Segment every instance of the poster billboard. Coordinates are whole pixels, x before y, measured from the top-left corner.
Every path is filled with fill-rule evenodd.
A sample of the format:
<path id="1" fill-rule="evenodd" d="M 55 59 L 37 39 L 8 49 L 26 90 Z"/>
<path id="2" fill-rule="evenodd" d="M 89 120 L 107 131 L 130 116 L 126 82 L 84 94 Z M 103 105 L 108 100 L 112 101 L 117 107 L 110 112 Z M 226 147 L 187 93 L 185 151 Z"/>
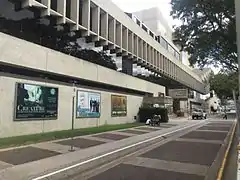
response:
<path id="1" fill-rule="evenodd" d="M 21 83 L 17 83 L 16 86 L 16 91 L 15 116 L 15 120 L 21 120 L 42 119 L 57 119 L 58 113 L 58 88 L 49 87 L 38 85 L 29 84 Z"/>
<path id="2" fill-rule="evenodd" d="M 187 99 L 188 97 L 188 89 L 169 89 L 169 96 L 170 96 L 174 99 Z"/>
<path id="3" fill-rule="evenodd" d="M 77 91 L 77 100 L 76 117 L 79 118 L 96 118 L 100 117 L 100 111 L 101 101 L 101 97 L 100 93 L 91 92 L 81 91 Z"/>
<path id="4" fill-rule="evenodd" d="M 127 98 L 126 96 L 112 95 L 111 98 L 111 112 L 112 116 L 126 116 L 127 114 Z"/>

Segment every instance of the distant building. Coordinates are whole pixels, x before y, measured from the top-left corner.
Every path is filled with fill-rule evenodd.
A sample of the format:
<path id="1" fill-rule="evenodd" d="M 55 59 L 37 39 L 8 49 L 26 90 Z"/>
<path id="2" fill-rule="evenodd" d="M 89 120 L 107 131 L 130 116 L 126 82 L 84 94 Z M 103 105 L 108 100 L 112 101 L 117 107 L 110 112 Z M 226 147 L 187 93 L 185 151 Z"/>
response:
<path id="1" fill-rule="evenodd" d="M 135 12 L 132 13 L 138 18 L 141 19 L 143 23 L 147 26 L 153 31 L 154 31 L 156 35 L 160 35 L 165 37 L 170 40 L 172 40 L 172 35 L 173 31 L 171 27 L 166 19 L 163 15 L 160 9 L 161 8 L 155 7 L 152 8 L 143 10 Z"/>
<path id="2" fill-rule="evenodd" d="M 206 109 L 209 113 L 213 113 L 216 112 L 220 110 L 221 101 L 217 96 L 214 91 L 212 91 L 211 96 L 205 100 L 206 104 L 206 108 L 208 109 Z"/>

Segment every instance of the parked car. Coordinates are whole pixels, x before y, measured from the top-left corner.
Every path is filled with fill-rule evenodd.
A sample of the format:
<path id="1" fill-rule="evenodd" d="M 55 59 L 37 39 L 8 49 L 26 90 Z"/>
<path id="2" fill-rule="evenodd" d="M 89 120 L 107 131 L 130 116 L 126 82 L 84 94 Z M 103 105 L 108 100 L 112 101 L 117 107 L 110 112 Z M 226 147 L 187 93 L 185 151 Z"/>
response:
<path id="1" fill-rule="evenodd" d="M 206 119 L 207 117 L 206 111 L 205 113 L 202 109 L 195 109 L 194 111 L 193 109 L 192 115 L 192 119 Z"/>

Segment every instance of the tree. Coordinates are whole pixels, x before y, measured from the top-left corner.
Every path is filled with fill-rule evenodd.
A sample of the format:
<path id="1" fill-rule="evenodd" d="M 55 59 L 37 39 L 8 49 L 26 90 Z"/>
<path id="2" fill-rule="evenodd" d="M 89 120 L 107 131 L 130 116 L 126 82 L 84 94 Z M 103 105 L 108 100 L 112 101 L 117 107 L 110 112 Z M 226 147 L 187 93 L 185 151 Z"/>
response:
<path id="1" fill-rule="evenodd" d="M 191 65 L 195 65 L 196 64 L 201 67 L 211 64 L 222 67 L 229 70 L 236 71 L 238 70 L 237 61 L 236 27 L 235 16 L 235 11 L 234 0 L 171 0 L 172 8 L 171 16 L 172 14 L 173 18 L 181 20 L 182 24 L 175 28 L 174 36 L 174 40 L 176 44 L 180 45 L 182 51 L 186 51 L 191 55 L 189 60 Z"/>
<path id="2" fill-rule="evenodd" d="M 230 74 L 224 73 L 220 73 L 211 77 L 210 80 L 211 91 L 212 90 L 216 91 L 215 92 L 221 100 L 229 98 L 233 99 L 232 98 L 232 90 L 238 91 L 238 73 L 234 73 L 236 72 L 232 73 L 228 73 Z"/>

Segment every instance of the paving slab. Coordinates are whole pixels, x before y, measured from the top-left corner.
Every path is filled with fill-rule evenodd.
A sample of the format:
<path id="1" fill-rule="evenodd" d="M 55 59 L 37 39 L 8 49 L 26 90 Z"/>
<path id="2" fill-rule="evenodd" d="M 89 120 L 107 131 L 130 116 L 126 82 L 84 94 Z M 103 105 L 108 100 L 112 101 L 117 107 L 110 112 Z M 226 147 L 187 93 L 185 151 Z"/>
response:
<path id="1" fill-rule="evenodd" d="M 198 139 L 213 140 L 220 140 L 224 141 L 225 137 L 226 139 L 227 133 L 228 132 L 219 132 L 207 131 L 203 130 L 205 131 L 201 130 L 203 131 L 193 131 L 189 133 L 188 133 L 185 135 L 181 136 L 181 138 L 189 138 Z"/>
<path id="2" fill-rule="evenodd" d="M 233 122 L 210 122 L 212 123 L 208 123 L 207 125 L 218 126 L 230 126 L 230 128 L 233 124 Z"/>
<path id="3" fill-rule="evenodd" d="M 16 165 L 22 164 L 30 162 L 35 161 L 46 158 L 54 156 L 61 154 L 61 153 L 56 152 L 42 149 L 33 147 L 26 147 L 24 148 L 20 148 L 12 150 L 0 152 L 0 160 L 9 164 Z"/>
<path id="4" fill-rule="evenodd" d="M 200 176 L 206 176 L 207 173 L 209 168 L 208 166 L 199 165 L 187 163 L 182 163 L 173 161 L 169 161 L 154 159 L 138 157 L 136 157 L 124 163 L 125 164 L 129 164 L 131 165 L 143 167 L 157 169 L 171 171 L 182 173 L 199 175 Z"/>
<path id="5" fill-rule="evenodd" d="M 74 138 L 73 140 L 69 139 L 71 140 L 67 140 L 56 142 L 56 143 L 64 145 L 77 147 L 83 149 L 88 148 L 94 146 L 101 145 L 99 144 L 104 144 L 105 142 L 93 140 L 82 138 Z"/>
<path id="6" fill-rule="evenodd" d="M 143 157 L 162 160 L 171 161 L 181 162 L 186 163 L 196 164 L 208 166 L 212 166 L 211 165 L 215 159 L 219 150 L 220 150 L 221 144 L 212 144 L 208 143 L 192 142 L 172 141 L 165 144 L 146 153 L 141 155 L 141 157 Z"/>
<path id="7" fill-rule="evenodd" d="M 127 135 L 123 135 L 111 133 L 103 133 L 101 134 L 95 135 L 92 137 L 97 137 L 106 139 L 117 140 L 125 139 L 131 137 Z"/>
<path id="8" fill-rule="evenodd" d="M 5 162 L 0 161 L 0 170 L 5 169 L 9 167 L 12 167 L 14 165 L 10 164 L 9 164 Z"/>
<path id="9" fill-rule="evenodd" d="M 129 129 L 127 130 L 120 131 L 122 132 L 134 134 L 140 135 L 141 134 L 150 133 L 146 131 L 137 130 Z"/>
<path id="10" fill-rule="evenodd" d="M 92 135 L 90 136 L 84 136 L 84 139 L 94 140 L 99 141 L 106 142 L 106 143 L 114 141 L 115 140 L 101 138 L 99 137 L 93 137 Z"/>
<path id="11" fill-rule="evenodd" d="M 89 179 L 90 180 L 139 180 L 204 180 L 204 176 L 200 176 L 196 175 L 188 174 L 181 173 L 170 171 L 161 170 L 136 166 L 125 164 L 121 164 L 100 174 L 96 176 Z"/>
<path id="12" fill-rule="evenodd" d="M 177 126 L 178 125 L 168 124 L 160 124 L 159 128 L 169 128 Z"/>
<path id="13" fill-rule="evenodd" d="M 136 129 L 141 130 L 152 131 L 156 131 L 161 130 L 161 128 L 147 127 L 139 127 L 137 128 L 133 128 Z"/>
<path id="14" fill-rule="evenodd" d="M 61 153 L 69 153 L 69 151 L 70 147 L 66 145 L 62 145 L 57 143 L 47 142 L 49 143 L 40 143 L 32 145 L 30 146 L 34 147 L 47 150 L 53 151 Z"/>
<path id="15" fill-rule="evenodd" d="M 226 127 L 228 126 L 223 127 L 219 126 L 221 127 L 217 126 L 204 126 L 198 129 L 201 130 L 210 130 L 223 131 L 229 131 L 231 127 L 232 126 Z"/>
<path id="16" fill-rule="evenodd" d="M 210 140 L 202 139 L 198 139 L 188 138 L 190 139 L 184 138 L 179 138 L 175 140 L 177 141 L 192 142 L 208 143 L 213 144 L 223 144 L 223 141 L 219 140 Z"/>

